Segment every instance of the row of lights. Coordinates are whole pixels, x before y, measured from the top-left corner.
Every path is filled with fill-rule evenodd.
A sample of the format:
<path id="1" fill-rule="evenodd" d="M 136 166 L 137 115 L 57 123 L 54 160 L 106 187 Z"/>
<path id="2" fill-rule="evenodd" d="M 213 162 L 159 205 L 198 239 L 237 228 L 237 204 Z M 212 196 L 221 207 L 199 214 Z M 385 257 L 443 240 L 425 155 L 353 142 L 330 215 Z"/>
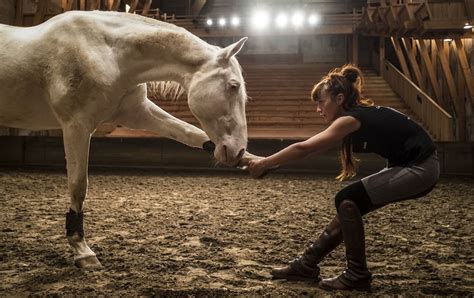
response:
<path id="1" fill-rule="evenodd" d="M 268 13 L 262 12 L 257 12 L 251 17 L 250 22 L 254 27 L 262 29 L 274 23 L 277 27 L 281 28 L 285 28 L 289 25 L 296 27 L 301 27 L 306 24 L 312 26 L 314 26 L 318 24 L 320 20 L 320 15 L 313 14 L 307 17 L 302 13 L 297 12 L 289 16 L 283 13 L 277 15 L 273 22 L 272 22 Z M 234 27 L 240 26 L 240 18 L 234 16 L 228 20 L 225 18 L 219 18 L 215 20 L 208 18 L 206 21 L 207 26 L 211 26 L 215 25 L 215 21 L 217 26 L 224 27 L 229 24 Z"/>
<path id="2" fill-rule="evenodd" d="M 281 13 L 275 18 L 275 23 L 278 27 L 283 28 L 289 23 L 296 27 L 300 27 L 304 25 L 305 21 L 304 13 L 296 12 L 290 18 L 285 14 Z M 270 21 L 268 13 L 261 11 L 254 13 L 251 21 L 254 26 L 258 27 L 263 28 L 269 25 Z M 318 24 L 320 20 L 320 16 L 316 14 L 308 16 L 307 21 L 309 25 L 314 26 Z M 240 25 L 240 18 L 235 16 L 230 18 L 230 26 L 236 27 Z M 227 20 L 224 18 L 219 18 L 217 22 L 219 26 L 223 27 L 227 25 Z M 213 19 L 208 18 L 205 23 L 209 26 L 215 25 Z M 473 28 L 473 25 L 470 23 L 465 23 L 463 28 L 467 30 Z M 127 3 L 126 8 L 126 12 L 129 12 L 130 7 Z"/>

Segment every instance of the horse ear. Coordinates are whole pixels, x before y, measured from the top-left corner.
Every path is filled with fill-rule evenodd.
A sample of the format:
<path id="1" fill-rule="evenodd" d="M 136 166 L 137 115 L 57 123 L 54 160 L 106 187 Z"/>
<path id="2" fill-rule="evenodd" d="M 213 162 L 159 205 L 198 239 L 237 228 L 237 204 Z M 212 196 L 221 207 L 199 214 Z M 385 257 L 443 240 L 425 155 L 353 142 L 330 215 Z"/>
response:
<path id="1" fill-rule="evenodd" d="M 218 58 L 224 60 L 228 60 L 232 57 L 236 55 L 242 48 L 246 41 L 247 41 L 248 37 L 244 37 L 237 42 L 228 46 L 225 48 L 221 49 L 218 55 Z"/>

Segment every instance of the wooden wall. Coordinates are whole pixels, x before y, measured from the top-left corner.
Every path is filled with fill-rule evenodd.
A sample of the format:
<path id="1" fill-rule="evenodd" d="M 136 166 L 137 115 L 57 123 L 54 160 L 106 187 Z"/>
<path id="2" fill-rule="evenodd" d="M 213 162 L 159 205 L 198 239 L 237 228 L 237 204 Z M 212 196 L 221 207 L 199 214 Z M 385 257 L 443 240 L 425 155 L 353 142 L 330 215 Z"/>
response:
<path id="1" fill-rule="evenodd" d="M 0 1 L 0 24 L 13 24 L 15 15 L 15 0 L 4 0 Z"/>

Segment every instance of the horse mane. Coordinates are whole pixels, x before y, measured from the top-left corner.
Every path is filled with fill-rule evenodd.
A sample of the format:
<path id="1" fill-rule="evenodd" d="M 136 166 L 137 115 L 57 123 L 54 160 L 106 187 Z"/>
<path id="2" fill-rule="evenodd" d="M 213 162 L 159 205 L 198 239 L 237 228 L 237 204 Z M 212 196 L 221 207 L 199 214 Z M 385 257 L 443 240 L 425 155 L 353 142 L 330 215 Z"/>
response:
<path id="1" fill-rule="evenodd" d="M 186 93 L 184 88 L 178 83 L 173 81 L 158 81 L 154 82 L 147 82 L 147 96 L 152 99 L 159 100 L 168 100 L 175 101 L 186 98 Z"/>

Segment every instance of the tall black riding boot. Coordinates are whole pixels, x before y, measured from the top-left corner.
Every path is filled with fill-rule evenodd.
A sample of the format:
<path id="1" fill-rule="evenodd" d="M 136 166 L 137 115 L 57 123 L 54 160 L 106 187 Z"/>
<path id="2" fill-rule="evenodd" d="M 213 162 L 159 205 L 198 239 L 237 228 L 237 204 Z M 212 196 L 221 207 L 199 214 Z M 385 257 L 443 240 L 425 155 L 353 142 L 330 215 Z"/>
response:
<path id="1" fill-rule="evenodd" d="M 336 277 L 328 279 L 324 279 L 318 284 L 322 289 L 329 290 L 353 290 L 370 291 L 371 287 L 371 274 L 368 270 L 366 261 L 364 228 L 360 212 L 356 204 L 350 200 L 345 200 L 340 204 L 338 214 L 341 225 L 346 251 L 347 267 L 345 271 L 340 275 Z"/>
<path id="2" fill-rule="evenodd" d="M 318 265 L 321 260 L 338 246 L 342 241 L 342 233 L 337 215 L 325 229 L 316 241 L 305 250 L 302 256 L 299 257 L 294 260 L 287 266 L 280 268 L 276 268 L 271 271 L 273 279 L 282 279 L 298 281 L 299 280 L 306 280 L 319 281 L 320 279 L 319 275 L 320 269 Z"/>

